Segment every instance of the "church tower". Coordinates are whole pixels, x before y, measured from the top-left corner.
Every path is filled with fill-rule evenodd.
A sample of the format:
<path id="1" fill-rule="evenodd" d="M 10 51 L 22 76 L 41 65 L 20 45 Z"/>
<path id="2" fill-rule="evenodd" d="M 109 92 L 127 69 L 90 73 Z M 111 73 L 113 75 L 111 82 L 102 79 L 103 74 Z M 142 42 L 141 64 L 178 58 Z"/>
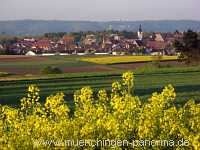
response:
<path id="1" fill-rule="evenodd" d="M 143 39 L 143 33 L 141 23 L 138 31 L 138 39 L 141 40 Z"/>

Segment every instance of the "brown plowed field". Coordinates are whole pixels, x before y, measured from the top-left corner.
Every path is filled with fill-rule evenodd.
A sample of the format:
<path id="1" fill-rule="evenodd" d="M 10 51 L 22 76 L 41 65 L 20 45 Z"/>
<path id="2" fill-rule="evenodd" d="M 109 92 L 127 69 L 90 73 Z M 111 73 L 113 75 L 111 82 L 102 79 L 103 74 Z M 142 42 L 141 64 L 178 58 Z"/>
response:
<path id="1" fill-rule="evenodd" d="M 0 55 L 0 62 L 13 62 L 28 61 L 38 61 L 47 60 L 47 57 L 37 56 L 38 57 L 32 56 L 23 56 L 19 55 L 21 56 L 17 55 Z"/>
<path id="2" fill-rule="evenodd" d="M 86 62 L 82 62 L 79 60 L 77 61 L 76 57 L 57 57 L 37 56 L 22 56 L 13 55 L 9 55 L 5 56 L 0 56 L 0 72 L 5 72 L 13 74 L 22 75 L 31 74 L 35 75 L 36 74 L 40 74 L 42 68 L 44 68 L 44 63 L 46 67 L 48 64 L 49 66 L 48 62 L 50 65 L 54 65 L 55 62 L 56 66 L 63 70 L 63 72 L 67 73 L 71 73 L 92 72 L 104 72 L 118 70 L 130 70 L 145 66 L 145 65 L 149 63 L 149 64 L 152 62 L 141 62 L 122 64 L 105 65 L 95 64 L 87 64 Z M 174 61 L 164 61 L 166 62 L 161 62 L 161 65 L 179 66 L 182 65 L 180 62 Z M 26 62 L 28 65 L 25 66 Z M 34 64 L 37 63 L 37 65 Z"/>
<path id="3" fill-rule="evenodd" d="M 8 68 L 0 68 L 0 72 L 6 72 L 12 74 L 22 75 L 29 74 L 39 74 L 40 70 L 37 68 L 29 68 L 31 69 L 25 68 L 16 68 L 12 67 L 14 68 L 10 67 Z"/>

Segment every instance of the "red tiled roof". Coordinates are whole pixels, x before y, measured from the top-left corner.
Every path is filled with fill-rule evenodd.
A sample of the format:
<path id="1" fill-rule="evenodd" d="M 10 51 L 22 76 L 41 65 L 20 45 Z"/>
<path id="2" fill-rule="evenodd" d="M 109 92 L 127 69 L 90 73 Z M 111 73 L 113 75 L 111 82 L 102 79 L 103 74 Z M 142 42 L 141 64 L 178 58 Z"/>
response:
<path id="1" fill-rule="evenodd" d="M 165 49 L 167 44 L 166 42 L 154 41 L 147 41 L 147 47 L 152 49 L 157 50 Z"/>
<path id="2" fill-rule="evenodd" d="M 72 36 L 66 36 L 68 35 L 64 36 L 63 37 L 62 39 L 64 43 L 73 43 L 74 41 L 74 37 Z"/>
<path id="3" fill-rule="evenodd" d="M 45 39 L 41 40 L 40 40 L 36 42 L 36 45 L 39 47 L 49 47 L 50 45 L 50 41 Z"/>

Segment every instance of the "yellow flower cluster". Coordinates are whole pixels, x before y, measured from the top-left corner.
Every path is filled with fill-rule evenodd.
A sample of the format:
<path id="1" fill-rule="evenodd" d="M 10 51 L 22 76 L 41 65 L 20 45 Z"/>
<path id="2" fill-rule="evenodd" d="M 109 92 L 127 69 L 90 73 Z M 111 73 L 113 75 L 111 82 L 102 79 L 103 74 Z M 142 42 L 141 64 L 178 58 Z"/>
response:
<path id="1" fill-rule="evenodd" d="M 68 114 L 69 110 L 68 106 L 64 104 L 64 93 L 58 93 L 54 96 L 55 95 L 52 95 L 48 97 L 47 97 L 45 105 L 44 103 L 45 111 L 49 116 L 54 118 L 55 117 L 67 117 L 68 119 Z"/>
<path id="2" fill-rule="evenodd" d="M 200 105 L 195 103 L 193 100 L 189 100 L 185 105 L 177 107 L 175 103 L 176 97 L 175 90 L 172 85 L 166 86 L 161 93 L 153 93 L 151 97 L 145 102 L 141 101 L 139 97 L 132 95 L 134 77 L 132 72 L 127 72 L 122 75 L 122 81 L 113 83 L 111 92 L 102 89 L 97 92 L 93 91 L 90 87 L 85 87 L 79 90 L 74 93 L 74 103 L 70 105 L 65 100 L 65 95 L 61 92 L 47 97 L 44 103 L 40 103 L 39 88 L 35 85 L 31 85 L 28 87 L 27 96 L 22 99 L 20 108 L 15 108 L 8 106 L 4 106 L 0 105 L 0 149 L 14 149 L 80 149 L 111 149 L 111 146 L 103 147 L 91 147 L 87 145 L 78 148 L 73 141 L 82 140 L 104 140 L 108 139 L 113 140 L 126 140 L 131 143 L 134 140 L 172 140 L 176 142 L 183 139 L 189 141 L 189 145 L 186 147 L 173 146 L 175 147 L 164 147 L 160 146 L 152 147 L 148 145 L 144 147 L 136 147 L 134 148 L 130 145 L 115 147 L 115 149 L 178 149 L 189 149 L 200 150 Z M 70 140 L 72 141 L 71 145 L 66 145 L 65 140 Z"/>
<path id="3" fill-rule="evenodd" d="M 26 111 L 24 112 L 28 113 L 35 110 L 33 109 L 36 108 L 37 105 L 40 105 L 40 103 L 38 102 L 40 98 L 39 93 L 40 90 L 39 89 L 36 85 L 30 85 L 28 88 L 27 92 L 27 96 L 21 99 L 21 110 Z"/>
<path id="4" fill-rule="evenodd" d="M 120 92 L 122 87 L 120 83 L 118 82 L 113 82 L 112 85 L 112 92 L 116 94 L 118 92 Z"/>
<path id="5" fill-rule="evenodd" d="M 133 73 L 129 71 L 129 72 L 124 73 L 122 76 L 123 83 L 126 87 L 127 85 L 128 90 L 127 88 L 128 91 L 129 96 L 131 93 L 131 89 L 132 91 L 134 81 L 134 77 Z"/>
<path id="6" fill-rule="evenodd" d="M 134 78 L 133 73 L 129 71 L 129 72 L 124 73 L 122 76 L 122 77 L 124 84 L 128 86 L 129 85 L 131 85 L 132 86 Z"/>

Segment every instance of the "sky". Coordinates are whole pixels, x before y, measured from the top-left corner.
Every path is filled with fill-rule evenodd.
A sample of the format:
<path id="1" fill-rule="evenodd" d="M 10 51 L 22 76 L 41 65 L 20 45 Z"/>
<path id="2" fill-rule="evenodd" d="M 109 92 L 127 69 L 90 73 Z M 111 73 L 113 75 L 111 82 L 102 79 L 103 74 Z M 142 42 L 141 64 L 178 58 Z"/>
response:
<path id="1" fill-rule="evenodd" d="M 199 8 L 200 4 L 200 0 L 0 0 L 0 20 L 19 20 L 23 19 L 44 20 L 76 20 L 99 21 L 114 21 L 121 20 L 125 21 L 148 20 L 200 20 L 200 10 Z"/>

